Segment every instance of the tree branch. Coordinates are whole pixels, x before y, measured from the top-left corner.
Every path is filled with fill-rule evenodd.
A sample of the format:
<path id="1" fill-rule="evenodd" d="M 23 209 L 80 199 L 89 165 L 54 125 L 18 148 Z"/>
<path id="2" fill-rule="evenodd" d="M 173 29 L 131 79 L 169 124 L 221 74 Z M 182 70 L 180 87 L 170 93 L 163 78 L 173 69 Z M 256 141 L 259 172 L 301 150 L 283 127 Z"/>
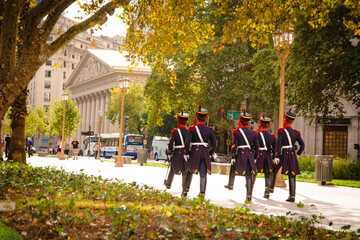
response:
<path id="1" fill-rule="evenodd" d="M 63 34 L 53 42 L 51 44 L 49 48 L 49 50 L 50 56 L 60 49 L 63 45 L 71 41 L 75 36 L 84 31 L 90 28 L 96 24 L 101 24 L 105 23 L 104 18 L 106 18 L 106 14 L 110 14 L 111 15 L 113 14 L 115 10 L 119 5 L 122 6 L 129 4 L 129 0 L 115 0 L 113 1 L 108 3 L 99 9 L 94 15 L 80 23 L 70 28 Z"/>
<path id="2" fill-rule="evenodd" d="M 25 22 L 27 22 L 29 26 L 37 26 L 45 16 L 54 11 L 54 9 L 58 7 L 61 4 L 65 2 L 74 2 L 74 0 L 42 0 L 42 1 L 30 10 L 25 16 Z"/>

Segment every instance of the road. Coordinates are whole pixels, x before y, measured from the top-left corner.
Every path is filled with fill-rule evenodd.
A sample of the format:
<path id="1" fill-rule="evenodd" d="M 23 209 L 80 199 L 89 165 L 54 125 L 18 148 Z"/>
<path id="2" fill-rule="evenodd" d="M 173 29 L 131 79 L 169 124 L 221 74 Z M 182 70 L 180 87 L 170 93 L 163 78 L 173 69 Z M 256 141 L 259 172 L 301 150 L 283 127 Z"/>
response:
<path id="1" fill-rule="evenodd" d="M 297 182 L 296 189 L 296 203 L 290 203 L 285 201 L 289 195 L 288 188 L 275 188 L 275 192 L 271 194 L 270 199 L 263 198 L 265 184 L 263 178 L 258 178 L 255 184 L 252 203 L 246 205 L 253 212 L 258 214 L 286 216 L 290 211 L 292 213 L 287 217 L 293 217 L 304 216 L 310 218 L 314 214 L 325 217 L 320 225 L 324 227 L 336 230 L 340 230 L 343 225 L 351 225 L 350 230 L 355 231 L 360 228 L 360 189 L 356 188 L 342 187 L 329 185 L 323 186 L 319 184 Z M 114 162 L 101 162 L 92 158 L 79 157 L 79 160 L 65 160 L 61 161 L 56 158 L 40 157 L 35 157 L 27 158 L 27 163 L 33 166 L 41 167 L 48 166 L 54 166 L 72 172 L 79 172 L 82 168 L 84 173 L 97 176 L 101 175 L 104 178 L 113 178 L 122 179 L 126 182 L 130 183 L 135 181 L 139 184 L 144 184 L 161 190 L 165 190 L 164 179 L 167 172 L 167 168 L 144 166 L 133 164 L 127 164 L 122 167 L 115 167 Z M 240 176 L 235 177 L 234 190 L 231 191 L 223 187 L 228 182 L 228 176 L 220 174 L 213 174 L 208 176 L 207 189 L 205 198 L 210 200 L 211 203 L 225 207 L 233 208 L 236 206 L 243 206 L 246 195 L 245 184 L 245 178 Z M 181 177 L 176 174 L 171 189 L 165 191 L 173 195 L 180 197 L 182 192 L 181 183 Z M 192 198 L 197 196 L 199 192 L 200 180 L 199 175 L 194 175 L 188 197 Z M 296 205 L 301 201 L 304 206 L 300 208 Z M 329 222 L 332 222 L 332 226 L 329 226 Z"/>

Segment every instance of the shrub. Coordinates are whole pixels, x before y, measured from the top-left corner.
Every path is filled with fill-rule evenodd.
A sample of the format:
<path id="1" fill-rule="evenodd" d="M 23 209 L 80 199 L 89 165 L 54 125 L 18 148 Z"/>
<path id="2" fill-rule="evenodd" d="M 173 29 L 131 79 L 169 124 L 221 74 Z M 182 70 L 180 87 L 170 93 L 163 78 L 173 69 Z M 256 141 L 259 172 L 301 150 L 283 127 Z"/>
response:
<path id="1" fill-rule="evenodd" d="M 1 223 L 0 224 L 0 239 L 8 239 L 17 240 L 21 240 L 22 238 L 16 231 L 11 228 L 7 227 Z"/>
<path id="2" fill-rule="evenodd" d="M 360 161 L 358 160 L 352 160 L 341 158 L 335 158 L 333 164 L 333 178 L 336 179 L 355 180 L 360 180 Z"/>
<path id="3" fill-rule="evenodd" d="M 315 172 L 315 158 L 311 156 L 300 156 L 298 159 L 299 166 L 301 171 L 314 172 Z"/>

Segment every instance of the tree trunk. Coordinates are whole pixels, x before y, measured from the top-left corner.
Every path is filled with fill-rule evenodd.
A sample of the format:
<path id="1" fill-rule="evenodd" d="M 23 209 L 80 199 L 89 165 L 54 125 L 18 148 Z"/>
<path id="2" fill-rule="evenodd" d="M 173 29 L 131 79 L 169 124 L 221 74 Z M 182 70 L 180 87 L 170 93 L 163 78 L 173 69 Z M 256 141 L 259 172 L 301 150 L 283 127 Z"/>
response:
<path id="1" fill-rule="evenodd" d="M 0 153 L 0 159 L 2 162 L 3 158 L 3 153 L 4 155 L 2 145 L 2 141 L 4 141 L 3 134 L 3 120 L 1 120 L 0 123 L 0 137 L 1 141 L 0 142 L 1 142 Z"/>
<path id="2" fill-rule="evenodd" d="M 20 162 L 26 164 L 26 157 L 25 148 L 26 144 L 25 131 L 25 127 L 27 112 L 26 103 L 27 91 L 26 87 L 19 96 L 17 100 L 12 104 L 12 112 L 10 116 L 12 121 L 11 124 L 12 131 L 10 148 L 9 153 L 9 160 L 13 160 L 15 162 Z"/>

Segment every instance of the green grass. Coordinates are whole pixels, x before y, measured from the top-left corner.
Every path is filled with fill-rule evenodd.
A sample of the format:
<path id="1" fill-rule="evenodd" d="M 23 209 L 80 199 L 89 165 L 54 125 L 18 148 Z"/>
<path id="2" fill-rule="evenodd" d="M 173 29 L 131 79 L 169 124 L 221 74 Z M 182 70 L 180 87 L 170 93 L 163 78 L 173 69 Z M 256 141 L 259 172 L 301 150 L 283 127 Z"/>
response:
<path id="1" fill-rule="evenodd" d="M 22 238 L 16 231 L 11 228 L 8 227 L 1 223 L 0 224 L 0 239 L 9 240 L 21 240 Z"/>

